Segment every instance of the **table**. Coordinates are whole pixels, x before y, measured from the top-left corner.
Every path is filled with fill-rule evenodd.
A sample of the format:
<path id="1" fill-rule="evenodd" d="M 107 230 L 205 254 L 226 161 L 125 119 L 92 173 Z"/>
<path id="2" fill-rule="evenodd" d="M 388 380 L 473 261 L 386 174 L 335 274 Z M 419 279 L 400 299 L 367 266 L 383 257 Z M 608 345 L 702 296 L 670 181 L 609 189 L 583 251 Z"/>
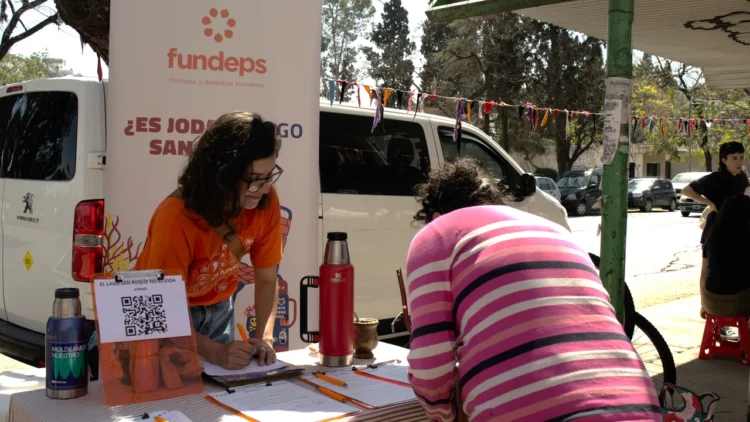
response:
<path id="1" fill-rule="evenodd" d="M 136 415 L 158 410 L 180 410 L 195 422 L 246 422 L 246 420 L 210 403 L 205 398 L 206 394 L 224 390 L 214 383 L 205 383 L 204 393 L 167 400 L 116 407 L 109 407 L 105 404 L 101 382 L 91 382 L 88 395 L 77 399 L 67 400 L 52 400 L 47 398 L 44 389 L 12 394 L 8 416 L 8 422 L 100 422 L 113 421 L 119 418 Z M 388 421 L 411 422 L 419 422 L 428 421 L 420 404 L 417 401 L 383 409 L 372 410 L 341 420 L 343 422 L 384 422 Z M 317 357 L 311 356 L 308 348 L 292 351 L 279 353 L 277 358 L 291 364 L 302 367 L 309 373 L 324 369 L 317 364 Z M 397 359 L 405 360 L 409 350 L 381 342 L 374 352 L 376 358 L 368 360 L 354 359 L 354 365 L 363 365 Z"/>

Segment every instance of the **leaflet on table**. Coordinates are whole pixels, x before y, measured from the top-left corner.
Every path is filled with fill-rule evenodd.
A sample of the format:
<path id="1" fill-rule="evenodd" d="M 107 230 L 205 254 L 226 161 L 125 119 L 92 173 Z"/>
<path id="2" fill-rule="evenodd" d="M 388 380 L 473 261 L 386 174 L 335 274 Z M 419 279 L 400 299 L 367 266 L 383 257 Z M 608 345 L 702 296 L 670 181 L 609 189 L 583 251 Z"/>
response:
<path id="1" fill-rule="evenodd" d="M 213 393 L 206 396 L 207 400 L 226 409 L 234 412 L 246 418 L 259 422 L 317 422 L 330 421 L 362 412 L 358 408 L 334 400 L 288 381 L 276 382 L 233 389 L 229 389 L 225 392 Z"/>
<path id="2" fill-rule="evenodd" d="M 100 342 L 107 343 L 191 336 L 191 330 L 185 283 L 182 277 L 166 275 L 162 277 L 131 277 L 118 280 L 114 278 L 94 279 L 95 296 Z"/>
<path id="3" fill-rule="evenodd" d="M 208 361 L 201 357 L 201 363 L 203 367 L 203 371 L 206 375 L 224 377 L 230 376 L 251 374 L 260 373 L 267 373 L 288 366 L 288 364 L 281 361 L 277 361 L 271 365 L 260 366 L 256 359 L 252 359 L 250 364 L 243 368 L 235 370 L 230 370 L 223 368 Z"/>
<path id="4" fill-rule="evenodd" d="M 417 399 L 411 387 L 397 385 L 393 383 L 368 377 L 358 375 L 349 368 L 325 372 L 327 376 L 344 382 L 347 386 L 344 387 L 323 381 L 314 375 L 307 375 L 301 378 L 348 398 L 357 400 L 374 408 L 377 408 L 401 403 Z"/>
<path id="5" fill-rule="evenodd" d="M 193 422 L 185 415 L 179 411 L 174 410 L 172 411 L 152 411 L 145 414 L 131 416 L 118 419 L 115 419 L 116 422 L 161 422 L 165 421 L 170 422 Z M 158 417 L 163 421 L 159 421 Z M 110 420 L 105 422 L 111 422 Z"/>

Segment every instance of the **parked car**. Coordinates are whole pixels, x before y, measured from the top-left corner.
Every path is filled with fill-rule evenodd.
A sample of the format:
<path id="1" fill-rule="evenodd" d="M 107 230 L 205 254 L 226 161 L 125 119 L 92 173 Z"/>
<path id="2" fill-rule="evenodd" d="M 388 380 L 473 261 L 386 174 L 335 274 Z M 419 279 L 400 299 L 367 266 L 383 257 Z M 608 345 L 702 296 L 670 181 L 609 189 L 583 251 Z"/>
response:
<path id="1" fill-rule="evenodd" d="M 56 287 L 80 287 L 82 308 L 90 335 L 94 328 L 92 299 L 87 280 L 102 267 L 102 239 L 85 243 L 78 239 L 96 236 L 81 234 L 81 221 L 85 227 L 106 227 L 104 204 L 107 164 L 121 157 L 106 157 L 106 97 L 108 84 L 89 78 L 70 77 L 30 81 L 3 88 L 0 92 L 0 147 L 3 151 L 0 167 L 0 265 L 0 353 L 43 366 L 45 329 Z M 359 314 L 380 319 L 378 330 L 381 339 L 408 336 L 402 323 L 397 323 L 402 304 L 395 275 L 398 268 L 404 268 L 409 244 L 418 230 L 411 218 L 419 207 L 412 190 L 427 172 L 458 156 L 453 136 L 455 120 L 421 113 L 408 115 L 401 110 L 385 110 L 383 127 L 372 134 L 373 109 L 334 105 L 323 101 L 320 106 L 319 170 L 320 184 L 318 231 L 321 256 L 326 232 L 348 232 L 351 256 L 357 258 L 357 293 L 354 306 Z M 522 200 L 508 205 L 548 219 L 569 230 L 566 211 L 558 201 L 538 191 L 534 180 L 495 142 L 475 126 L 463 124 L 461 156 L 477 158 L 494 177 Z M 387 151 L 393 147 L 413 158 L 407 169 L 389 165 Z M 154 207 L 158 204 L 142 204 L 134 197 L 131 206 Z M 162 177 L 176 180 L 177 174 L 166 174 Z M 134 170 L 144 163 L 131 163 Z M 145 237 L 148 227 L 140 227 Z"/>
<path id="2" fill-rule="evenodd" d="M 559 189 L 557 185 L 553 179 L 547 177 L 537 176 L 536 177 L 537 186 L 543 191 L 548 194 L 552 196 L 559 201 L 561 201 L 561 194 Z"/>
<path id="3" fill-rule="evenodd" d="M 628 183 L 628 208 L 638 208 L 643 212 L 651 212 L 654 207 L 661 207 L 666 210 L 673 211 L 677 210 L 677 196 L 670 180 L 666 179 L 648 178 L 632 179 Z"/>
<path id="4" fill-rule="evenodd" d="M 587 169 L 571 170 L 564 173 L 556 183 L 561 193 L 561 203 L 569 212 L 579 216 L 585 215 L 590 211 L 597 200 L 602 194 L 601 185 L 603 169 Z"/>
<path id="5" fill-rule="evenodd" d="M 685 173 L 681 173 L 677 175 L 672 179 L 672 183 L 678 196 L 678 206 L 683 217 L 687 217 L 692 213 L 702 213 L 706 206 L 705 204 L 693 200 L 684 196 L 680 195 L 682 190 L 683 189 L 692 182 L 710 174 L 710 172 L 687 172 Z"/>

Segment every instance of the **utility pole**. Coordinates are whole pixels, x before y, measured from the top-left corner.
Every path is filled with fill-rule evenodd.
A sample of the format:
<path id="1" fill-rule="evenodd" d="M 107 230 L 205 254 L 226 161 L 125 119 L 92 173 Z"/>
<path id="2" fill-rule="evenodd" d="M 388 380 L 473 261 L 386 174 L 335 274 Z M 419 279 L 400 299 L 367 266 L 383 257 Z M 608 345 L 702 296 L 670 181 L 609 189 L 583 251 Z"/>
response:
<path id="1" fill-rule="evenodd" d="M 620 125 L 620 135 L 617 141 L 617 150 L 611 163 L 604 166 L 603 181 L 603 192 L 600 277 L 610 296 L 611 303 L 615 309 L 618 320 L 623 322 L 625 261 L 627 218 L 627 173 L 630 133 L 630 114 L 632 99 L 632 30 L 634 15 L 634 0 L 609 0 L 609 11 L 607 57 L 607 97 L 613 87 L 627 85 L 622 103 L 622 113 L 616 118 Z"/>
<path id="2" fill-rule="evenodd" d="M 693 171 L 693 132 L 690 130 L 688 130 L 688 172 Z M 693 100 L 691 97 L 690 101 L 690 105 L 688 105 L 688 120 L 693 119 Z"/>

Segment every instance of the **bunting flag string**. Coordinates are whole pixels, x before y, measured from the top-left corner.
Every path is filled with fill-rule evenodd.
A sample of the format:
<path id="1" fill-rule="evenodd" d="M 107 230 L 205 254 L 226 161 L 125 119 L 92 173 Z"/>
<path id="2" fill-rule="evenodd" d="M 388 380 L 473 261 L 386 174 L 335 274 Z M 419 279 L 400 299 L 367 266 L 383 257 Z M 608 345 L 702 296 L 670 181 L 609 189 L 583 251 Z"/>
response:
<path id="1" fill-rule="evenodd" d="M 537 106 L 529 103 L 521 105 L 510 104 L 502 101 L 478 100 L 455 97 L 442 96 L 431 93 L 424 93 L 385 87 L 379 88 L 358 82 L 321 78 L 324 90 L 328 90 L 328 100 L 332 106 L 336 95 L 336 86 L 340 85 L 339 103 L 343 102 L 348 88 L 355 87 L 357 94 L 357 104 L 361 107 L 360 89 L 362 88 L 368 93 L 371 107 L 373 100 L 377 100 L 375 117 L 373 123 L 373 132 L 383 118 L 384 108 L 391 96 L 395 93 L 397 107 L 403 110 L 405 95 L 407 103 L 405 113 L 409 114 L 414 108 L 414 118 L 419 113 L 423 113 L 426 105 L 437 100 L 451 101 L 456 103 L 456 126 L 454 132 L 454 141 L 460 144 L 460 132 L 461 122 L 465 119 L 472 120 L 472 107 L 476 106 L 480 121 L 491 114 L 493 108 L 516 108 L 520 119 L 527 120 L 530 136 L 541 127 L 550 123 L 550 119 L 555 120 L 560 113 L 564 113 L 566 133 L 567 138 L 570 118 L 578 114 L 582 115 L 586 118 L 593 118 L 595 125 L 597 116 L 605 116 L 605 113 L 597 113 L 584 110 L 571 110 Z M 727 118 L 723 117 L 708 119 L 702 118 L 666 117 L 652 116 L 632 116 L 631 130 L 634 134 L 639 128 L 652 134 L 657 126 L 662 137 L 666 137 L 670 126 L 690 137 L 694 135 L 697 125 L 701 124 L 708 129 L 714 125 L 721 126 L 730 125 L 735 126 L 746 125 L 750 137 L 750 118 Z M 416 96 L 416 104 L 413 103 Z"/>

